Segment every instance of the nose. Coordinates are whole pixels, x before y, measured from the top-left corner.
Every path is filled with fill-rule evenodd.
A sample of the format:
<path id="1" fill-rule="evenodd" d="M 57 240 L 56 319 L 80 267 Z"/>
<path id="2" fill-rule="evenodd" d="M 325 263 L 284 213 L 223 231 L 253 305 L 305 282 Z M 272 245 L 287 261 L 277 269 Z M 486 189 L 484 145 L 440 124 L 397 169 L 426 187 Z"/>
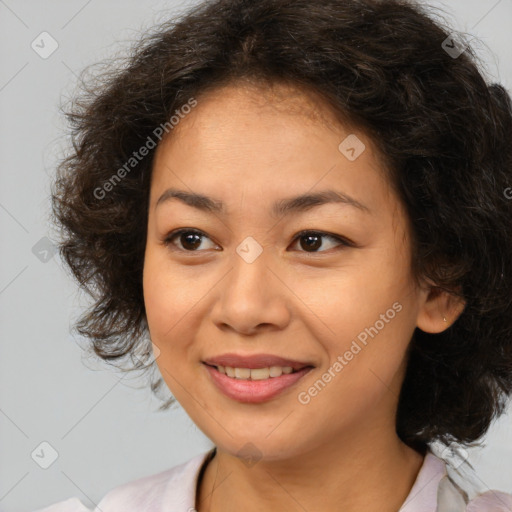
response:
<path id="1" fill-rule="evenodd" d="M 290 298 L 292 294 L 283 281 L 285 280 L 271 262 L 272 256 L 269 251 L 264 251 L 253 260 L 234 252 L 232 259 L 232 267 L 224 279 L 219 283 L 220 293 L 212 311 L 212 320 L 220 330 L 231 330 L 244 335 L 253 335 L 259 332 L 284 329 L 290 323 Z"/>

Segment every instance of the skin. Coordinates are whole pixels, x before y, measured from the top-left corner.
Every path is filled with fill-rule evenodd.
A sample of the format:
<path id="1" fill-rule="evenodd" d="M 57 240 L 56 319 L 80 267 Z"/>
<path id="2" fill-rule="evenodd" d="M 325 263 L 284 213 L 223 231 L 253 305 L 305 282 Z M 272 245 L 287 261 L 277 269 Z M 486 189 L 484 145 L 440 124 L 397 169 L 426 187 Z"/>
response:
<path id="1" fill-rule="evenodd" d="M 403 443 L 394 431 L 397 401 L 406 366 L 405 353 L 415 327 L 428 332 L 441 332 L 453 322 L 464 307 L 445 293 L 435 293 L 430 283 L 417 284 L 411 273 L 410 225 L 404 209 L 385 178 L 384 166 L 370 139 L 361 131 L 340 123 L 318 97 L 280 84 L 271 89 L 237 83 L 207 93 L 158 146 L 153 167 L 143 281 L 145 306 L 151 339 L 161 352 L 156 360 L 166 384 L 194 422 L 217 447 L 217 454 L 206 468 L 198 487 L 196 508 L 199 512 L 262 511 L 398 511 L 411 489 L 424 457 Z M 217 390 L 201 360 L 228 352 L 243 354 L 269 353 L 311 363 L 316 367 L 295 385 L 266 403 L 250 404 L 233 401 Z M 269 211 L 275 200 L 331 188 L 349 195 L 370 208 L 370 214 L 345 204 L 327 204 L 275 219 Z M 298 393 L 309 389 L 350 347 L 357 335 L 377 322 L 397 301 L 403 307 L 306 406 L 298 401 Z M 156 206 L 157 200 L 169 186 L 207 195 L 226 203 L 226 214 L 202 212 L 175 199 Z M 200 248 L 186 251 L 183 235 L 167 246 L 163 241 L 173 230 L 185 227 L 204 232 Z M 318 240 L 319 248 L 311 250 L 295 236 L 304 228 L 348 238 L 355 246 L 345 246 L 327 236 Z M 348 160 L 337 147 L 350 134 L 355 134 L 367 147 L 355 161 Z M 264 251 L 249 264 L 235 250 L 248 235 L 254 238 Z M 250 442 L 259 460 L 252 466 L 237 453 Z"/>

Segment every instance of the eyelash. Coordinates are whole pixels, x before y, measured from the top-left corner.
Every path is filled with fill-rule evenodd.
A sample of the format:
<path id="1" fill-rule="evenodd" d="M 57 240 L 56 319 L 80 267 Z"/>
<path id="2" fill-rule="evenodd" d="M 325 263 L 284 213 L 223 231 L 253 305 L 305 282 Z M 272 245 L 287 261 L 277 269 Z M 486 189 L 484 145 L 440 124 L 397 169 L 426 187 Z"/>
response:
<path id="1" fill-rule="evenodd" d="M 333 250 L 340 250 L 346 247 L 353 247 L 356 245 L 349 240 L 342 237 L 321 231 L 307 230 L 303 230 L 298 233 L 293 240 L 293 243 L 305 236 L 310 235 L 326 238 L 339 242 L 341 247 L 335 248 Z M 172 240 L 182 234 L 187 233 L 192 233 L 204 237 L 209 238 L 206 234 L 198 230 L 191 228 L 181 228 L 172 232 L 163 240 L 163 244 L 167 247 L 174 246 L 172 250 L 189 253 L 199 253 L 204 252 L 200 250 L 190 251 L 192 250 L 181 249 L 174 244 Z M 327 252 L 332 249 L 325 251 L 297 251 L 307 254 L 315 254 Z"/>

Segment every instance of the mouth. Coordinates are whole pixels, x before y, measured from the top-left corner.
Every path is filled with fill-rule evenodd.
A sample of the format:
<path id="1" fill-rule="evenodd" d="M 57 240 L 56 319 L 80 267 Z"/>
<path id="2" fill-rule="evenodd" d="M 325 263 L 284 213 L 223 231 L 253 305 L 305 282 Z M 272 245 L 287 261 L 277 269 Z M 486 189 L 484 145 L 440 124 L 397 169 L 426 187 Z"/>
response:
<path id="1" fill-rule="evenodd" d="M 215 369 L 220 373 L 230 378 L 235 378 L 241 380 L 263 380 L 280 377 L 284 374 L 293 374 L 298 372 L 305 368 L 313 368 L 313 366 L 305 366 L 296 370 L 290 366 L 273 366 L 257 368 L 234 367 L 218 365 L 212 365 L 205 363 L 208 366 Z"/>
<path id="2" fill-rule="evenodd" d="M 303 362 L 269 354 L 237 355 L 239 354 L 230 353 L 206 359 L 203 363 L 215 367 L 220 371 L 226 373 L 230 376 L 236 376 L 229 374 L 229 369 L 248 370 L 255 370 L 274 369 L 272 373 L 277 373 L 278 368 L 283 370 L 282 373 L 290 373 L 301 370 L 306 367 L 315 365 L 308 362 Z M 241 376 L 245 374 L 242 370 L 236 378 L 249 378 Z"/>
<path id="3" fill-rule="evenodd" d="M 261 403 L 274 397 L 297 382 L 315 367 L 311 364 L 265 354 L 244 357 L 233 354 L 225 354 L 225 355 L 209 359 L 203 363 L 216 387 L 226 396 L 237 401 L 247 403 Z"/>

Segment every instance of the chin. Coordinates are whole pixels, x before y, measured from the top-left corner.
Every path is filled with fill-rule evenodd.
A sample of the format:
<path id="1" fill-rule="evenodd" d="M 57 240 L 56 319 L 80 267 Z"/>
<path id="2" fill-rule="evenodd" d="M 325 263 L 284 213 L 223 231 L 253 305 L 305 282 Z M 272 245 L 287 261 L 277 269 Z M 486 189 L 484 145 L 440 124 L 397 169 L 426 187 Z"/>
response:
<path id="1" fill-rule="evenodd" d="M 277 435 L 275 431 L 269 435 L 270 431 L 260 432 L 255 432 L 252 436 L 250 432 L 246 432 L 243 436 L 233 436 L 233 438 L 226 436 L 221 440 L 211 440 L 219 449 L 231 455 L 240 459 L 249 466 L 261 460 L 272 461 L 285 460 L 298 455 L 301 451 L 300 447 L 297 443 L 296 435 L 292 434 L 286 434 L 283 430 L 284 435 Z"/>

